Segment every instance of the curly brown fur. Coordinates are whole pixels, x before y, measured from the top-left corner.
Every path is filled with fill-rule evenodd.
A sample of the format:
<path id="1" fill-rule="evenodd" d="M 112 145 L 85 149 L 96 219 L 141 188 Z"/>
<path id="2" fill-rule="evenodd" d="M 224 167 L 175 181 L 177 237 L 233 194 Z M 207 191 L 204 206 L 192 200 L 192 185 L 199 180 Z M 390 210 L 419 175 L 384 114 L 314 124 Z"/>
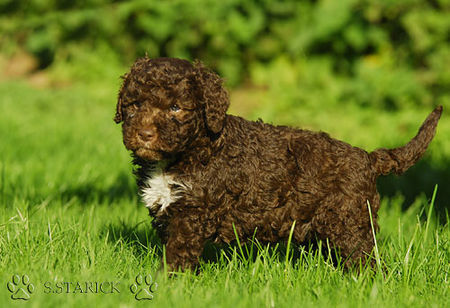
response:
<path id="1" fill-rule="evenodd" d="M 166 246 L 166 260 L 171 269 L 194 268 L 207 240 L 229 243 L 236 239 L 234 227 L 240 239 L 252 237 L 256 229 L 256 239 L 265 242 L 286 241 L 294 222 L 293 240 L 300 244 L 313 239 L 327 240 L 338 249 L 348 265 L 360 261 L 365 262 L 374 245 L 367 204 L 370 203 L 376 230 L 380 199 L 376 189 L 376 180 L 379 175 L 394 172 L 400 174 L 410 167 L 422 156 L 433 136 L 443 107 L 436 108 L 425 121 L 418 133 L 406 146 L 390 150 L 380 149 L 370 153 L 329 137 L 326 133 L 310 131 L 249 121 L 226 113 L 230 101 L 220 78 L 197 62 L 193 64 L 184 60 L 168 58 L 151 59 L 146 57 L 137 60 L 127 75 L 120 90 L 115 120 L 118 124 L 123 121 L 123 140 L 126 148 L 132 150 L 138 183 L 143 200 L 154 218 L 153 222 Z"/>

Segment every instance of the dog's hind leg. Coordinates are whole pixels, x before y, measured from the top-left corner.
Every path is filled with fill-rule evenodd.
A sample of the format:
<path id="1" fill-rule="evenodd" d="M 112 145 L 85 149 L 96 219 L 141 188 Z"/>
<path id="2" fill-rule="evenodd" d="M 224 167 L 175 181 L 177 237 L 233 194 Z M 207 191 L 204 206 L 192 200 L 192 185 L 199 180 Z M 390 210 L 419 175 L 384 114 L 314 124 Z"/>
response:
<path id="1" fill-rule="evenodd" d="M 360 199 L 356 200 L 349 200 L 348 196 L 340 198 L 335 195 L 327 199 L 318 209 L 312 221 L 313 230 L 316 234 L 317 238 L 323 242 L 329 241 L 331 249 L 336 249 L 340 252 L 340 256 L 346 268 L 356 265 L 360 262 L 365 265 L 372 252 L 374 245 L 374 238 L 367 204 L 367 200 Z M 376 211 L 379 205 L 379 196 L 377 195 L 369 200 L 372 206 L 373 224 L 373 230 L 379 229 L 376 222 L 377 218 Z M 369 263 L 374 266 L 374 255 Z"/>

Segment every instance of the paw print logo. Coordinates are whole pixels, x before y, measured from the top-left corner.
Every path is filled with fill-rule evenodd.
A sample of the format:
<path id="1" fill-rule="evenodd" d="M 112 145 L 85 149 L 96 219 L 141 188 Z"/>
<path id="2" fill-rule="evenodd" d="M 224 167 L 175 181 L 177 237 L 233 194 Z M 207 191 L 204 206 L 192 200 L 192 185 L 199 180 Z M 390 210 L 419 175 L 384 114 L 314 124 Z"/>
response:
<path id="1" fill-rule="evenodd" d="M 7 287 L 8 291 L 12 293 L 11 298 L 14 300 L 29 300 L 35 288 L 33 284 L 30 283 L 30 280 L 28 276 L 24 274 L 21 278 L 19 275 L 13 275 L 11 281 L 7 282 Z"/>
<path id="2" fill-rule="evenodd" d="M 157 290 L 158 284 L 155 282 L 153 282 L 151 275 L 146 275 L 144 276 L 140 274 L 138 274 L 135 279 L 135 283 L 131 284 L 130 289 L 131 293 L 135 295 L 135 299 L 139 301 L 144 300 L 152 300 L 153 298 L 153 294 L 151 294 Z"/>

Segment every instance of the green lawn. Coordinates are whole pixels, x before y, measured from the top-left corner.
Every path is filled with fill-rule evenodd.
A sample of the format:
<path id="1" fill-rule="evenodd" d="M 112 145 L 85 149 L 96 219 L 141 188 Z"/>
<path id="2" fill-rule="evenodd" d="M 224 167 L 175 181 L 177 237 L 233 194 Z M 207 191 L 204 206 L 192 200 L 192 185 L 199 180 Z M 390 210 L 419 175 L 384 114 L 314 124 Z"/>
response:
<path id="1" fill-rule="evenodd" d="M 81 82 L 53 89 L 34 89 L 22 81 L 0 83 L 0 301 L 2 307 L 26 304 L 32 306 L 113 306 L 128 307 L 146 304 L 157 307 L 267 306 L 286 307 L 409 307 L 414 306 L 449 307 L 450 235 L 448 214 L 449 142 L 450 124 L 445 115 L 439 125 L 438 133 L 423 162 L 401 178 L 389 178 L 380 181 L 384 195 L 380 215 L 380 232 L 377 237 L 382 271 L 374 272 L 363 268 L 360 274 L 333 267 L 327 258 L 307 247 L 291 246 L 288 255 L 286 246 L 268 247 L 256 243 L 243 247 L 208 248 L 199 275 L 187 273 L 170 278 L 159 265 L 164 250 L 151 227 L 147 211 L 138 201 L 129 155 L 122 145 L 120 127 L 112 122 L 119 79 L 109 83 L 85 85 Z M 354 107 L 297 106 L 292 112 L 271 106 L 261 93 L 250 93 L 248 97 L 237 96 L 231 111 L 240 112 L 251 118 L 262 117 L 268 121 L 327 131 L 334 136 L 370 150 L 380 146 L 400 146 L 413 136 L 430 109 L 384 112 Z M 152 275 L 153 298 L 150 302 L 136 300 L 130 288 L 137 293 L 147 285 L 144 278 L 140 286 L 134 286 L 136 275 Z M 21 288 L 31 292 L 29 301 L 13 300 L 7 286 L 15 292 Z M 252 99 L 262 103 L 259 109 L 247 110 L 240 105 Z M 431 202 L 435 184 L 439 184 L 435 203 Z M 16 281 L 15 274 L 28 277 L 30 281 Z M 103 283 L 103 291 L 93 292 L 96 283 Z M 85 294 L 87 282 L 92 288 Z"/>

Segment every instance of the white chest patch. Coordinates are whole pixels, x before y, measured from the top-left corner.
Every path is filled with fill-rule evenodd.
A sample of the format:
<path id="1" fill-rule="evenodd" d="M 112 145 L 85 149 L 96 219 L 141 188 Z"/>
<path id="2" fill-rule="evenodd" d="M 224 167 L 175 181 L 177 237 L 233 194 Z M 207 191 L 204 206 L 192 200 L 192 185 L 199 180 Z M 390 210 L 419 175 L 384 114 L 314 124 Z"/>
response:
<path id="1" fill-rule="evenodd" d="M 169 206 L 176 201 L 181 198 L 183 193 L 191 187 L 185 184 L 174 181 L 173 176 L 167 174 L 158 166 L 148 174 L 148 178 L 144 181 L 145 185 L 141 190 L 141 196 L 145 206 L 153 210 L 157 210 L 158 212 L 162 212 Z"/>

